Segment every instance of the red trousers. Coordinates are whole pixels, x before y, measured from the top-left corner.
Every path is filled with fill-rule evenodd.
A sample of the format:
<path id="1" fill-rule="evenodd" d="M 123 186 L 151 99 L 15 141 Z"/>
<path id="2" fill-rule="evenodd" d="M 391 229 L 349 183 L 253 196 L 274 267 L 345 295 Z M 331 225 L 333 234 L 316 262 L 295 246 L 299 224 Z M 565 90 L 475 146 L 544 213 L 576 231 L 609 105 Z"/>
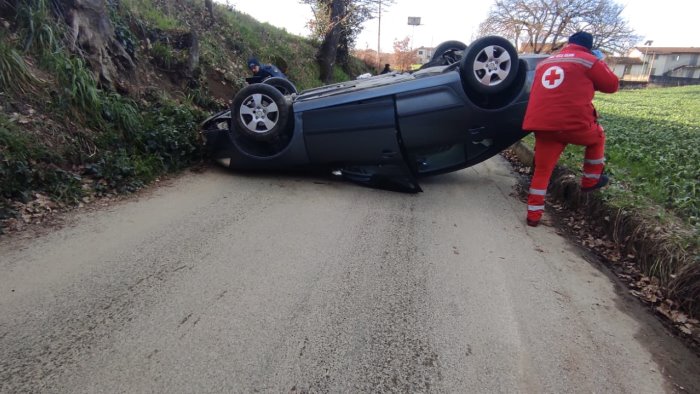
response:
<path id="1" fill-rule="evenodd" d="M 534 221 L 539 221 L 544 211 L 546 191 L 554 168 L 567 144 L 586 146 L 583 168 L 583 175 L 581 181 L 581 187 L 591 187 L 597 184 L 604 167 L 605 135 L 602 126 L 595 124 L 592 129 L 580 131 L 547 131 L 535 132 L 535 147 L 534 172 L 529 189 L 527 218 Z"/>

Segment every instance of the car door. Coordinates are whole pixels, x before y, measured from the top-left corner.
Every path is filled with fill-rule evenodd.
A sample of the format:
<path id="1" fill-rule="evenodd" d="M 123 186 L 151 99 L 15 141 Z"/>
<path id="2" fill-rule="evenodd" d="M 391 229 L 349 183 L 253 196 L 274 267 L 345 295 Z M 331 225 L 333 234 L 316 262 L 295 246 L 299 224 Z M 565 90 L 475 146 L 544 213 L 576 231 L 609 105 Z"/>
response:
<path id="1" fill-rule="evenodd" d="M 427 175 L 445 172 L 464 167 L 468 161 L 470 144 L 468 115 L 465 106 L 465 98 L 461 92 L 461 85 L 457 90 L 450 83 L 437 83 L 432 86 L 396 95 L 397 111 L 401 142 L 405 150 L 408 163 L 412 170 L 419 175 Z"/>
<path id="2" fill-rule="evenodd" d="M 398 143 L 393 96 L 387 96 L 383 97 L 349 102 L 344 104 L 305 111 L 302 116 L 305 141 L 309 158 L 312 163 L 343 164 L 389 164 L 403 161 Z"/>

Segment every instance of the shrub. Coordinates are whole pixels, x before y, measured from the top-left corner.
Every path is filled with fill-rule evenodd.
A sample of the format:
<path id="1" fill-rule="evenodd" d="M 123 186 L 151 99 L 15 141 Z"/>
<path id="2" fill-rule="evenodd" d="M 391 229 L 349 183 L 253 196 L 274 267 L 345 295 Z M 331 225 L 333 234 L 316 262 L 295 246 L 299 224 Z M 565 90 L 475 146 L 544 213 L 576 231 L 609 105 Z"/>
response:
<path id="1" fill-rule="evenodd" d="M 18 52 L 4 41 L 0 40 L 0 91 L 9 92 L 25 92 L 30 88 L 31 84 L 37 81 L 33 74 L 29 70 L 24 60 Z"/>
<path id="2" fill-rule="evenodd" d="M 71 106 L 75 107 L 85 114 L 87 119 L 94 122 L 99 119 L 103 102 L 95 79 L 82 58 L 66 55 L 63 51 L 51 54 L 46 54 L 43 59 L 49 70 L 53 72 L 62 91 L 57 98 L 59 102 L 63 104 L 63 108 L 66 109 Z"/>
<path id="3" fill-rule="evenodd" d="M 0 185 L 0 199 L 17 199 L 23 201 L 28 201 L 32 192 L 41 192 L 47 194 L 57 201 L 74 202 L 82 196 L 80 176 L 64 170 L 55 164 L 61 160 L 40 145 L 33 141 L 18 129 L 4 117 L 0 117 L 0 177 L 3 181 Z"/>
<path id="4" fill-rule="evenodd" d="M 17 14 L 16 18 L 20 32 L 24 38 L 23 50 L 38 53 L 50 53 L 55 52 L 60 45 L 60 40 L 56 38 L 61 35 L 61 30 L 58 24 L 54 23 L 50 13 L 49 4 L 47 0 L 27 0 L 18 3 Z"/>
<path id="5" fill-rule="evenodd" d="M 181 169 L 201 159 L 202 155 L 201 145 L 198 139 L 198 124 L 204 118 L 204 114 L 191 108 L 169 102 L 165 102 L 150 108 L 144 113 L 144 129 L 139 137 L 140 144 L 143 148 L 143 152 L 159 157 L 166 171 L 172 171 Z"/>

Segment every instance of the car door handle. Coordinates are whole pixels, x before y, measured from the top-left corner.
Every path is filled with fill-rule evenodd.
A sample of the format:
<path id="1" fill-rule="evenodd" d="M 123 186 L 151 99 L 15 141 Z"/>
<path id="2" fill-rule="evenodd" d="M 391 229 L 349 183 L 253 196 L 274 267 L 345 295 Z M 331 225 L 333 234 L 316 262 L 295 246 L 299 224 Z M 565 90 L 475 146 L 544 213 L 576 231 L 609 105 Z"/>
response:
<path id="1" fill-rule="evenodd" d="M 478 136 L 485 131 L 486 131 L 486 127 L 485 126 L 481 126 L 481 127 L 472 128 L 468 129 L 469 134 L 472 136 Z"/>
<path id="2" fill-rule="evenodd" d="M 397 154 L 397 152 L 392 150 L 387 149 L 383 149 L 385 150 L 382 150 L 382 158 L 385 159 L 389 159 L 394 158 Z"/>

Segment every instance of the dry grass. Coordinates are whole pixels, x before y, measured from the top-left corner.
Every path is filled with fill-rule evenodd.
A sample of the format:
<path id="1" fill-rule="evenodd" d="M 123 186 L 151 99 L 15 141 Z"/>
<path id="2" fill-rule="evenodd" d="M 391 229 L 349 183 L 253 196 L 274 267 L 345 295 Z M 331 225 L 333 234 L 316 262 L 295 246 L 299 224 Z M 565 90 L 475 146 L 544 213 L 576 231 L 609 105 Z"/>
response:
<path id="1" fill-rule="evenodd" d="M 693 262 L 683 267 L 674 277 L 669 284 L 669 294 L 680 303 L 681 307 L 685 310 L 690 311 L 696 316 L 700 316 L 700 263 L 697 259 Z"/>

